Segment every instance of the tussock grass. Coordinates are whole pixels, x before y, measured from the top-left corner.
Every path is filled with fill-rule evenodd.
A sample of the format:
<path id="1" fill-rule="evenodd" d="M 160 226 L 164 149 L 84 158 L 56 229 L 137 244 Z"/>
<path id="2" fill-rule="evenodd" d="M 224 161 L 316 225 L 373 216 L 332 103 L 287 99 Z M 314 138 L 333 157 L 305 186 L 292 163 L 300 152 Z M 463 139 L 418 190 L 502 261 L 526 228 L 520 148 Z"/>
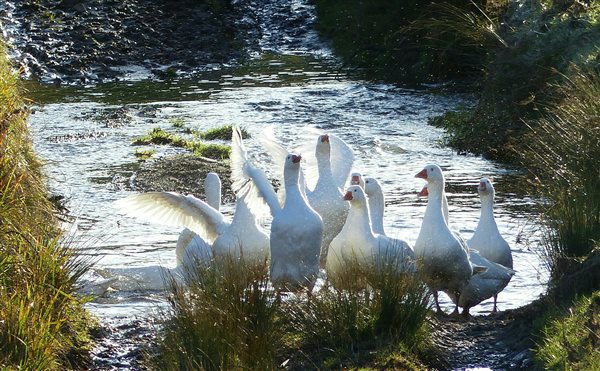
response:
<path id="1" fill-rule="evenodd" d="M 171 281 L 170 312 L 164 314 L 166 319 L 165 334 L 158 355 L 152 361 L 157 368 L 202 369 L 274 369 L 283 364 L 294 369 L 367 366 L 417 369 L 418 361 L 415 356 L 427 335 L 425 320 L 428 312 L 429 295 L 424 286 L 413 277 L 388 272 L 376 274 L 372 267 L 350 266 L 337 278 L 349 284 L 326 287 L 311 295 L 302 294 L 279 297 L 269 286 L 268 267 L 267 262 L 253 265 L 232 259 L 216 260 L 210 267 L 196 266 L 188 272 L 185 286 Z"/>
<path id="2" fill-rule="evenodd" d="M 77 257 L 73 250 L 59 243 L 60 235 L 41 170 L 41 163 L 33 152 L 26 121 L 28 114 L 25 101 L 22 97 L 17 76 L 12 70 L 3 47 L 0 51 L 0 368 L 59 369 L 81 367 L 85 362 L 88 343 L 87 331 L 90 321 L 82 306 L 82 301 L 75 296 L 76 280 L 88 269 L 88 264 Z"/>
<path id="3" fill-rule="evenodd" d="M 544 369 L 557 369 L 596 370 L 600 369 L 600 291 L 596 291 L 593 295 L 579 299 L 567 312 L 553 319 L 543 330 L 544 340 L 536 351 L 537 361 L 541 363 Z"/>
<path id="4" fill-rule="evenodd" d="M 231 151 L 231 147 L 224 145 L 217 144 L 211 143 L 205 143 L 194 141 L 190 141 L 186 147 L 192 151 L 195 156 L 211 158 L 212 159 L 226 159 L 230 157 Z"/>
<path id="5" fill-rule="evenodd" d="M 399 273 L 390 265 L 383 269 L 377 269 L 371 264 L 360 264 L 350 260 L 343 269 L 317 294 L 306 301 L 292 301 L 284 303 L 284 311 L 288 318 L 289 332 L 295 334 L 295 347 L 300 348 L 303 359 L 295 356 L 297 362 L 302 362 L 305 367 L 315 364 L 330 368 L 357 367 L 385 362 L 395 359 L 393 367 L 410 368 L 415 364 L 414 355 L 422 344 L 426 334 L 425 322 L 429 306 L 429 294 L 423 284 L 413 275 Z"/>
<path id="6" fill-rule="evenodd" d="M 174 147 L 185 148 L 191 151 L 196 156 L 222 160 L 229 158 L 231 150 L 229 146 L 211 143 L 205 143 L 193 140 L 188 140 L 178 135 L 166 131 L 158 127 L 152 129 L 148 134 L 133 140 L 132 145 L 148 145 L 152 144 L 161 145 L 170 145 Z M 230 126 L 228 130 L 232 130 Z M 141 153 L 144 155 L 147 153 Z M 137 156 L 138 151 L 136 151 Z"/>
<path id="7" fill-rule="evenodd" d="M 208 140 L 214 140 L 218 139 L 223 140 L 231 140 L 232 136 L 232 125 L 227 125 L 219 127 L 213 128 L 205 131 L 196 133 L 201 139 Z M 242 137 L 245 139 L 250 137 L 250 135 L 245 128 L 241 128 Z"/>
<path id="8" fill-rule="evenodd" d="M 548 113 L 538 120 L 529 124 L 531 134 L 528 139 L 528 149 L 524 155 L 525 160 L 537 177 L 537 187 L 547 202 L 544 206 L 543 216 L 546 227 L 545 256 L 554 278 L 559 278 L 566 269 L 570 259 L 586 257 L 594 248 L 596 241 L 600 241 L 600 167 L 597 162 L 600 157 L 600 124 L 597 119 L 600 115 L 600 76 L 595 72 L 586 73 L 579 71 L 570 78 L 565 78 L 566 83 L 556 88 L 560 98 L 557 103 L 551 106 Z"/>
<path id="9" fill-rule="evenodd" d="M 179 136 L 173 134 L 166 131 L 161 128 L 157 127 L 152 129 L 147 135 L 134 139 L 132 143 L 134 145 L 147 145 L 151 144 L 164 145 L 171 145 L 175 147 L 184 147 L 187 145 L 187 141 Z"/>
<path id="10" fill-rule="evenodd" d="M 281 339 L 281 329 L 277 324 L 278 303 L 274 291 L 266 289 L 268 284 L 268 264 L 264 262 L 255 264 L 249 264 L 230 258 L 217 259 L 208 267 L 199 265 L 187 272 L 185 285 L 179 284 L 174 280 L 171 281 L 171 295 L 169 299 L 171 312 L 166 325 L 164 340 L 154 361 L 159 369 L 256 369 L 267 370 L 276 368 L 275 360 Z"/>

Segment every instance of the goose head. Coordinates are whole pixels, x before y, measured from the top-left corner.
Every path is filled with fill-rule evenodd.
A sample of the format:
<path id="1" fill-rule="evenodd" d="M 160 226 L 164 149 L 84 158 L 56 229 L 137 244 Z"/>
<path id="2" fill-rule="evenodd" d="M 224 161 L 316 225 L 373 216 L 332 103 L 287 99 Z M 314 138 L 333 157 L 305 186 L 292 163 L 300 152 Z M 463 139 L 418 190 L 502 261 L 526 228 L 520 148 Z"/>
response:
<path id="1" fill-rule="evenodd" d="M 289 172 L 289 174 L 298 173 L 300 168 L 300 164 L 302 157 L 300 154 L 293 154 L 289 153 L 286 157 L 284 164 L 284 178 Z"/>
<path id="2" fill-rule="evenodd" d="M 478 187 L 478 192 L 481 197 L 488 196 L 494 197 L 495 193 L 494 187 L 489 179 L 484 177 L 480 179 Z"/>
<path id="3" fill-rule="evenodd" d="M 364 188 L 365 192 L 368 196 L 372 197 L 372 195 L 381 194 L 383 194 L 383 192 L 380 184 L 377 179 L 369 177 L 368 177 L 364 179 Z"/>
<path id="4" fill-rule="evenodd" d="M 365 185 L 364 180 L 361 173 L 357 172 L 353 172 L 351 175 L 350 185 L 358 185 L 364 189 Z"/>
<path id="5" fill-rule="evenodd" d="M 327 134 L 323 134 L 318 137 L 318 138 L 315 150 L 315 155 L 317 159 L 318 160 L 322 160 L 329 159 L 331 150 L 330 143 L 329 135 Z"/>
<path id="6" fill-rule="evenodd" d="M 366 196 L 361 186 L 355 185 L 351 185 L 353 186 L 348 187 L 346 192 L 344 196 L 344 200 L 349 201 L 352 205 L 361 206 L 365 205 L 367 201 Z"/>
<path id="7" fill-rule="evenodd" d="M 438 165 L 434 164 L 427 165 L 418 173 L 414 176 L 417 178 L 426 179 L 428 186 L 428 191 L 429 193 L 433 192 L 434 188 L 442 192 L 444 188 L 445 184 L 444 176 L 441 169 Z"/>

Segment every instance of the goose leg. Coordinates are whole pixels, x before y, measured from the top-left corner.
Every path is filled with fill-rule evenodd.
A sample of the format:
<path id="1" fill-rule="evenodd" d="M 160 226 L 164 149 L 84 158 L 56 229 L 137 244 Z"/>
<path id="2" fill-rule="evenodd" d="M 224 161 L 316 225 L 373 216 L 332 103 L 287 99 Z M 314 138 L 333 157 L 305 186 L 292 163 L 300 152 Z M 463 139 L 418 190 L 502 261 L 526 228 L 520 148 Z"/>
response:
<path id="1" fill-rule="evenodd" d="M 458 304 L 460 300 L 460 292 L 455 292 L 456 300 L 455 308 L 451 315 L 454 316 L 458 316 L 459 314 L 459 308 Z"/>
<path id="2" fill-rule="evenodd" d="M 497 313 L 497 295 L 496 293 L 493 297 L 494 301 L 494 305 L 493 308 L 492 313 Z"/>
<path id="3" fill-rule="evenodd" d="M 438 297 L 438 292 L 432 290 L 433 295 L 436 307 L 436 310 L 438 314 L 444 313 L 443 312 L 439 304 Z"/>

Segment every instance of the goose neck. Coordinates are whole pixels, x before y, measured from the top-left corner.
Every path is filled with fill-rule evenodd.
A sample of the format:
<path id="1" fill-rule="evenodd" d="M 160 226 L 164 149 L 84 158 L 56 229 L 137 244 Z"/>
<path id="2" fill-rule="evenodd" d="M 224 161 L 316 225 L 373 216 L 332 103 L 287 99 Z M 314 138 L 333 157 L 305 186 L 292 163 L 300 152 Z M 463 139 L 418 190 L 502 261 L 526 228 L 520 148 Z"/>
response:
<path id="1" fill-rule="evenodd" d="M 384 197 L 380 192 L 376 192 L 369 196 L 369 211 L 372 225 L 374 232 L 381 234 L 385 233 L 383 227 L 384 207 Z"/>
<path id="2" fill-rule="evenodd" d="M 221 188 L 212 187 L 212 186 L 205 189 L 206 203 L 218 211 L 219 211 L 221 202 Z"/>
<path id="3" fill-rule="evenodd" d="M 371 222 L 369 214 L 369 209 L 367 204 L 352 203 L 350 208 L 344 228 L 352 228 L 352 233 L 357 234 L 363 236 L 369 236 L 374 237 L 373 231 L 371 226 Z"/>

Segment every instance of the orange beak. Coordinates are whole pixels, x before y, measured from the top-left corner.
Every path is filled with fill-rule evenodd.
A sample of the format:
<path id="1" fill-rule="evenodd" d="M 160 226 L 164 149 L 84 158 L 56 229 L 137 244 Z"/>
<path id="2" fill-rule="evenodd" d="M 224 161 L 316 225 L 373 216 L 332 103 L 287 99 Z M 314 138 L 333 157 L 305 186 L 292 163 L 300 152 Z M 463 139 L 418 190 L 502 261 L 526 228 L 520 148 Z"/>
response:
<path id="1" fill-rule="evenodd" d="M 299 163 L 301 160 L 301 155 L 292 155 L 292 162 L 295 163 Z"/>
<path id="2" fill-rule="evenodd" d="M 327 134 L 323 134 L 325 135 L 322 135 L 321 140 L 322 143 L 329 143 L 329 136 Z"/>
<path id="3" fill-rule="evenodd" d="M 423 187 L 423 189 L 416 195 L 419 197 L 428 197 L 428 189 L 427 187 Z"/>
<path id="4" fill-rule="evenodd" d="M 345 194 L 343 199 L 347 201 L 349 201 L 353 199 L 352 192 L 348 191 L 347 190 L 346 194 Z"/>
<path id="5" fill-rule="evenodd" d="M 424 169 L 422 170 L 414 176 L 417 178 L 427 179 L 427 171 L 428 170 Z"/>

